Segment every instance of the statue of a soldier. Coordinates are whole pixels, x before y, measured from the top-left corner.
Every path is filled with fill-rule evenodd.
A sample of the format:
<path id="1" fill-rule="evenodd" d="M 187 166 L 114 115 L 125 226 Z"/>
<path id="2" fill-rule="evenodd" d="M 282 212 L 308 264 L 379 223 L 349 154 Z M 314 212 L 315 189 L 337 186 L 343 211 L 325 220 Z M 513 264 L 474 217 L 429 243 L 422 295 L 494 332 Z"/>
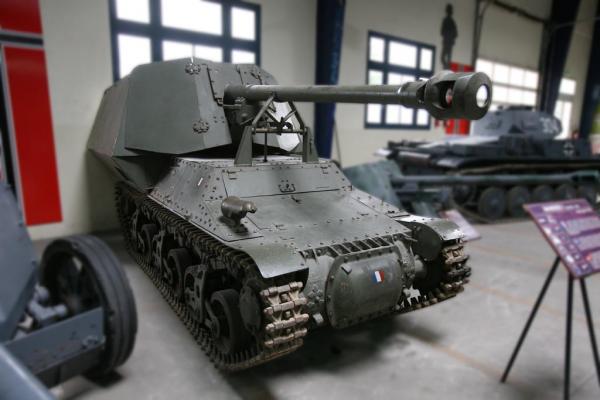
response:
<path id="1" fill-rule="evenodd" d="M 456 23 L 452 17 L 453 11 L 453 7 L 451 4 L 447 4 L 446 9 L 446 16 L 443 20 L 441 28 L 442 44 L 441 59 L 442 65 L 444 69 L 450 69 L 450 64 L 452 57 L 452 48 L 458 35 L 457 30 Z"/>

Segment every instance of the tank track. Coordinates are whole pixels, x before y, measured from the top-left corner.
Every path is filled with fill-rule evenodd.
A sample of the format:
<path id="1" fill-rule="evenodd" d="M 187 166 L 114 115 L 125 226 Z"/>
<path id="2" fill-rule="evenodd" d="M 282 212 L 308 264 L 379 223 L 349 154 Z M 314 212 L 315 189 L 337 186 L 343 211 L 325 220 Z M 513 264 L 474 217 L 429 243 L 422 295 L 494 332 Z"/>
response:
<path id="1" fill-rule="evenodd" d="M 468 259 L 468 255 L 464 254 L 464 245 L 462 241 L 447 245 L 442 249 L 441 256 L 441 266 L 443 270 L 442 276 L 437 287 L 427 293 L 416 296 L 407 296 L 401 300 L 397 313 L 405 313 L 421 309 L 449 299 L 455 296 L 464 290 L 464 284 L 468 283 L 471 272 L 471 268 L 466 265 Z"/>
<path id="2" fill-rule="evenodd" d="M 301 293 L 303 286 L 301 282 L 290 282 L 283 285 L 267 287 L 259 292 L 264 308 L 260 334 L 261 340 L 234 354 L 225 354 L 217 346 L 209 329 L 194 317 L 192 309 L 175 295 L 173 288 L 163 280 L 159 269 L 153 266 L 148 258 L 138 251 L 131 229 L 131 217 L 123 206 L 125 199 L 136 205 L 136 210 L 152 218 L 156 224 L 166 229 L 178 239 L 180 245 L 192 252 L 196 249 L 201 249 L 204 257 L 215 258 L 226 263 L 228 271 L 240 276 L 249 271 L 253 271 L 256 267 L 248 255 L 225 245 L 164 208 L 143 194 L 121 182 L 116 189 L 116 200 L 118 215 L 128 252 L 150 279 L 173 310 L 218 370 L 237 371 L 258 365 L 293 352 L 301 346 L 308 329 L 304 327 L 309 315 L 302 312 L 307 300 Z"/>

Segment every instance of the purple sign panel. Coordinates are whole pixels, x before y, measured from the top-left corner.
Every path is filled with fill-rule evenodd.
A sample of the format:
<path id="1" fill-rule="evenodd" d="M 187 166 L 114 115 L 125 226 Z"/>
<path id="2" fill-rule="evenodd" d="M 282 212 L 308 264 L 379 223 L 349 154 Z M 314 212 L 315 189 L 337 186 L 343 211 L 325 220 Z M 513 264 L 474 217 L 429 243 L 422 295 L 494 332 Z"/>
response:
<path id="1" fill-rule="evenodd" d="M 597 212 L 593 210 L 589 203 L 583 199 L 569 200 L 530 204 L 524 206 L 553 248 L 574 277 L 581 278 L 600 271 L 600 217 Z"/>

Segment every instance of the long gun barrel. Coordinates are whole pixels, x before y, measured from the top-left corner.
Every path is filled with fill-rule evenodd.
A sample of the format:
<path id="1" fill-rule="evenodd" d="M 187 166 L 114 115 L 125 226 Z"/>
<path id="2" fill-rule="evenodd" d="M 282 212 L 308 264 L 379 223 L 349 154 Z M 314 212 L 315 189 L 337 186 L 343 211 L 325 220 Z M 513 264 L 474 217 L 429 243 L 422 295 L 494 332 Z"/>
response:
<path id="1" fill-rule="evenodd" d="M 490 79 L 482 72 L 468 73 L 455 73 L 447 71 L 442 71 L 428 80 L 409 82 L 399 85 L 373 85 L 351 86 L 318 85 L 308 86 L 252 85 L 230 85 L 225 88 L 225 97 L 230 100 L 238 98 L 243 98 L 249 101 L 265 101 L 271 98 L 278 102 L 331 102 L 354 103 L 398 104 L 406 107 L 424 109 L 437 119 L 449 119 L 458 118 L 476 120 L 484 116 L 491 103 L 492 88 Z"/>

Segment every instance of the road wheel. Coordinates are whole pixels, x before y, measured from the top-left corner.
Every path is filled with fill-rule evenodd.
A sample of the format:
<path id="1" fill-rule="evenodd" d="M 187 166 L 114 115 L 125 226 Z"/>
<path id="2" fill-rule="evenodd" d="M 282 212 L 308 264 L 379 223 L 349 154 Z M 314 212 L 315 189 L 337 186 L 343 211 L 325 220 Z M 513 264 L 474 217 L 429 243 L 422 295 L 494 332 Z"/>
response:
<path id="1" fill-rule="evenodd" d="M 239 293 L 233 289 L 226 289 L 215 292 L 211 297 L 210 305 L 211 313 L 211 331 L 217 345 L 222 352 L 226 354 L 233 354 L 241 350 L 247 345 L 250 335 L 246 330 L 240 313 L 239 298 Z"/>
<path id="2" fill-rule="evenodd" d="M 554 191 L 551 186 L 547 185 L 537 185 L 533 190 L 531 196 L 533 202 L 547 202 L 553 200 L 554 196 Z"/>
<path id="3" fill-rule="evenodd" d="M 477 208 L 479 214 L 483 217 L 490 220 L 496 220 L 500 218 L 505 214 L 507 201 L 506 198 L 506 193 L 504 189 L 497 187 L 488 187 L 482 191 L 478 199 Z"/>
<path id="4" fill-rule="evenodd" d="M 571 184 L 561 184 L 556 188 L 555 193 L 555 198 L 559 200 L 564 200 L 573 199 L 577 197 L 577 191 L 573 185 Z"/>
<path id="5" fill-rule="evenodd" d="M 582 184 L 577 188 L 578 196 L 578 197 L 586 199 L 590 204 L 595 205 L 597 202 L 598 192 L 597 187 L 591 184 Z"/>
<path id="6" fill-rule="evenodd" d="M 524 204 L 529 203 L 531 197 L 530 192 L 528 188 L 524 186 L 516 186 L 509 189 L 507 193 L 507 207 L 509 215 L 516 217 L 524 217 L 526 213 L 523 207 Z"/>

